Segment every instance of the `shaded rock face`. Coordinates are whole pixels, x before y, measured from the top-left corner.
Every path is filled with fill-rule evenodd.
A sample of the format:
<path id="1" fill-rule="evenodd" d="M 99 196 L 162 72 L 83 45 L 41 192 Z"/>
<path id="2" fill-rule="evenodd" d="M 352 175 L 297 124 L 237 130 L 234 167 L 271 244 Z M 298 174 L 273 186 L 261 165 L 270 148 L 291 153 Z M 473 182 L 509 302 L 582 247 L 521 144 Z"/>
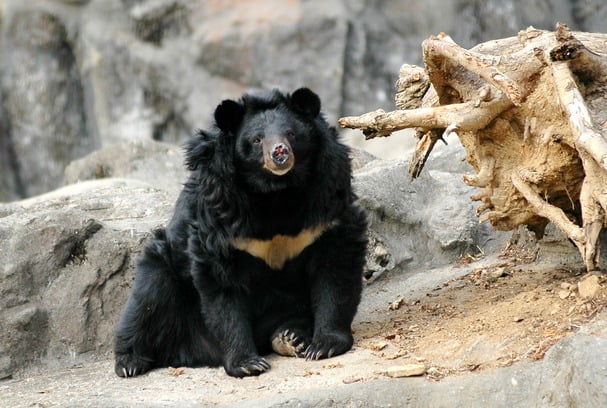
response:
<path id="1" fill-rule="evenodd" d="M 466 48 L 490 39 L 510 36 L 529 25 L 552 29 L 555 21 L 567 22 L 575 30 L 600 30 L 607 9 L 601 0 L 467 1 L 404 1 L 392 0 L 268 1 L 120 0 L 92 1 L 83 0 L 41 1 L 1 0 L 0 11 L 0 200 L 7 201 L 48 191 L 61 185 L 62 170 L 68 163 L 100 147 L 128 141 L 149 139 L 178 143 L 191 135 L 196 127 L 207 127 L 211 112 L 221 99 L 238 97 L 245 89 L 279 87 L 287 90 L 306 85 L 319 93 L 331 123 L 338 117 L 392 106 L 393 85 L 402 62 L 421 64 L 420 41 L 443 30 Z"/>
<path id="2" fill-rule="evenodd" d="M 11 62 L 3 64 L 5 69 L 3 77 L 4 115 L 8 120 L 8 125 L 3 125 L 3 131 L 10 133 L 2 145 L 16 155 L 16 160 L 7 157 L 7 164 L 3 165 L 3 170 L 14 173 L 13 184 L 17 194 L 29 196 L 44 192 L 61 184 L 64 168 L 72 160 L 92 150 L 96 145 L 86 130 L 86 116 L 82 109 L 83 95 L 80 78 L 74 55 L 68 41 L 65 26 L 57 16 L 43 11 L 30 10 L 16 12 L 7 26 L 5 42 L 2 59 Z"/>
<path id="3" fill-rule="evenodd" d="M 173 0 L 146 1 L 134 0 L 123 0 L 123 3 L 128 10 L 133 22 L 133 29 L 137 37 L 144 41 L 160 46 L 164 39 L 191 34 L 191 30 L 187 16 L 187 8 L 183 1 Z"/>
<path id="4" fill-rule="evenodd" d="M 368 264 L 367 278 L 372 279 L 379 274 L 394 268 L 413 271 L 420 268 L 430 268 L 451 263 L 462 255 L 484 251 L 492 251 L 503 248 L 510 234 L 492 230 L 490 225 L 479 223 L 475 211 L 475 205 L 468 198 L 476 190 L 465 185 L 461 180 L 464 173 L 473 171 L 463 159 L 464 153 L 456 141 L 451 141 L 449 146 L 438 148 L 436 154 L 429 161 L 426 171 L 413 181 L 409 180 L 407 174 L 407 162 L 403 160 L 382 161 L 376 160 L 357 170 L 354 185 L 361 203 L 368 210 L 371 233 L 370 242 L 375 245 L 369 250 L 371 258 Z"/>

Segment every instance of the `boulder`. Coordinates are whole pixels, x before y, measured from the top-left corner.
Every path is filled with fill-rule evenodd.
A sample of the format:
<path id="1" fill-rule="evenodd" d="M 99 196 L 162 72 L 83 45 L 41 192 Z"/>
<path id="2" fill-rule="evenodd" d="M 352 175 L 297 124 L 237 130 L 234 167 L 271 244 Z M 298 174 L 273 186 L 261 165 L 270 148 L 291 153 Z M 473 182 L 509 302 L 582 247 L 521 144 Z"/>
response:
<path id="1" fill-rule="evenodd" d="M 4 55 L 2 64 L 3 72 L 2 79 L 4 115 L 9 122 L 1 127 L 0 137 L 8 150 L 14 153 L 19 160 L 11 160 L 10 166 L 2 166 L 9 171 L 14 171 L 18 174 L 21 192 L 28 197 L 60 187 L 65 166 L 72 160 L 93 150 L 97 144 L 93 136 L 87 131 L 85 113 L 82 109 L 84 99 L 80 75 L 72 48 L 68 44 L 68 33 L 64 21 L 55 14 L 35 8 L 13 10 L 6 24 L 2 47 L 0 51 Z"/>
<path id="2" fill-rule="evenodd" d="M 65 171 L 64 182 L 68 185 L 87 180 L 107 178 L 123 178 L 139 180 L 149 184 L 156 188 L 166 191 L 173 197 L 177 197 L 187 176 L 187 172 L 184 163 L 183 151 L 180 147 L 170 144 L 148 140 L 141 140 L 110 145 L 72 162 L 68 165 Z"/>
<path id="3" fill-rule="evenodd" d="M 431 268 L 450 263 L 466 253 L 489 252 L 503 247 L 510 234 L 493 230 L 489 224 L 479 223 L 475 211 L 475 205 L 468 197 L 475 192 L 475 188 L 467 186 L 462 182 L 462 175 L 473 170 L 463 160 L 464 152 L 456 141 L 452 140 L 448 146 L 437 150 L 418 179 L 411 181 L 407 175 L 407 160 L 375 160 L 355 172 L 354 186 L 362 204 L 369 213 L 372 249 L 368 252 L 381 260 L 367 264 L 372 269 L 366 273 L 369 280 L 389 269 L 408 270 L 415 268 Z"/>
<path id="4" fill-rule="evenodd" d="M 81 183 L 35 198 L 0 207 L 0 326 L 4 327 L 0 334 L 0 378 L 10 377 L 20 370 L 63 366 L 77 362 L 86 357 L 106 355 L 111 348 L 113 329 L 130 288 L 135 259 L 151 229 L 165 224 L 173 203 L 173 197 L 144 183 L 132 180 L 107 179 Z"/>

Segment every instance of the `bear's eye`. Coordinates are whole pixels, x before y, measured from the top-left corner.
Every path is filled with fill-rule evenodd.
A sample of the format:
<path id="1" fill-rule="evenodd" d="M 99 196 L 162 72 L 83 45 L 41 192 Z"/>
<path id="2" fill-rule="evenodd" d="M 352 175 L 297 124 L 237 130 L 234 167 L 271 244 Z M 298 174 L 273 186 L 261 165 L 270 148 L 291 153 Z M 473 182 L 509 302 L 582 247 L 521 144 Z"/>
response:
<path id="1" fill-rule="evenodd" d="M 262 141 L 260 136 L 257 136 L 253 138 L 253 144 L 256 144 L 257 145 L 261 143 L 261 141 Z"/>
<path id="2" fill-rule="evenodd" d="M 285 133 L 286 137 L 291 138 L 295 136 L 294 132 L 291 130 L 287 130 Z"/>

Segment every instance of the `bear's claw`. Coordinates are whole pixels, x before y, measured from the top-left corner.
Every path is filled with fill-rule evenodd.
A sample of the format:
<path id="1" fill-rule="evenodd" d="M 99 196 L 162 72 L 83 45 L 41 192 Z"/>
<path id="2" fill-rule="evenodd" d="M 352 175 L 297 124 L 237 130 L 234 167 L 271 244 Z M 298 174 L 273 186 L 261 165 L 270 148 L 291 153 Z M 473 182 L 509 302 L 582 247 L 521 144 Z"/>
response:
<path id="1" fill-rule="evenodd" d="M 226 368 L 226 372 L 230 375 L 237 377 L 252 376 L 258 375 L 263 373 L 271 368 L 270 364 L 262 357 L 256 356 L 248 359 L 237 364 L 234 369 L 230 369 Z"/>
<path id="2" fill-rule="evenodd" d="M 271 340 L 272 348 L 276 353 L 284 356 L 299 357 L 304 357 L 306 348 L 309 348 L 309 338 L 296 329 L 286 329 L 275 334 Z"/>
<path id="3" fill-rule="evenodd" d="M 135 356 L 131 354 L 124 354 L 116 357 L 115 368 L 115 373 L 119 376 L 125 378 L 134 377 L 145 373 L 151 369 L 152 367 L 151 361 L 147 359 Z"/>
<path id="4" fill-rule="evenodd" d="M 338 333 L 327 334 L 329 335 L 316 336 L 312 343 L 307 347 L 303 354 L 306 360 L 316 360 L 333 357 L 333 356 L 342 354 L 349 350 L 352 346 L 352 340 L 351 335 L 345 335 Z"/>

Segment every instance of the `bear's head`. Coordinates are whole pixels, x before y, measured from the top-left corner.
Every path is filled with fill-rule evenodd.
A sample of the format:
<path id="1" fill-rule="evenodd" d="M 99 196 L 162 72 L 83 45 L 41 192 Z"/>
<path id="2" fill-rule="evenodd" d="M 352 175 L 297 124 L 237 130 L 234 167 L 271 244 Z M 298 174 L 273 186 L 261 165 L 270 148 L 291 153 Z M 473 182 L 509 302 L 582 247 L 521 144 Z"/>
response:
<path id="1" fill-rule="evenodd" d="M 308 88 L 301 88 L 290 94 L 284 94 L 276 90 L 270 92 L 254 94 L 245 94 L 240 101 L 225 100 L 216 108 L 214 116 L 217 127 L 221 130 L 222 136 L 230 140 L 233 147 L 233 157 L 236 177 L 249 189 L 256 192 L 267 192 L 280 190 L 288 187 L 301 185 L 306 182 L 313 167 L 314 156 L 330 128 L 320 113 L 320 98 Z"/>
<path id="2" fill-rule="evenodd" d="M 339 142 L 336 129 L 327 123 L 320 111 L 321 105 L 319 97 L 308 88 L 301 88 L 290 94 L 277 91 L 244 94 L 239 100 L 223 100 L 215 110 L 215 126 L 208 130 L 200 130 L 185 146 L 187 167 L 192 171 L 184 188 L 198 214 L 199 224 L 204 226 L 205 234 L 212 234 L 212 238 L 205 239 L 209 251 L 219 248 L 228 252 L 233 238 L 253 234 L 249 216 L 254 213 L 250 208 L 272 211 L 272 215 L 285 220 L 296 218 L 304 225 L 314 227 L 332 222 L 355 197 L 351 188 L 351 168 L 348 147 Z M 271 222 L 255 228 L 268 228 L 268 237 L 277 232 L 273 228 L 279 223 Z M 304 208 L 308 218 L 292 217 L 295 213 L 302 215 Z"/>

